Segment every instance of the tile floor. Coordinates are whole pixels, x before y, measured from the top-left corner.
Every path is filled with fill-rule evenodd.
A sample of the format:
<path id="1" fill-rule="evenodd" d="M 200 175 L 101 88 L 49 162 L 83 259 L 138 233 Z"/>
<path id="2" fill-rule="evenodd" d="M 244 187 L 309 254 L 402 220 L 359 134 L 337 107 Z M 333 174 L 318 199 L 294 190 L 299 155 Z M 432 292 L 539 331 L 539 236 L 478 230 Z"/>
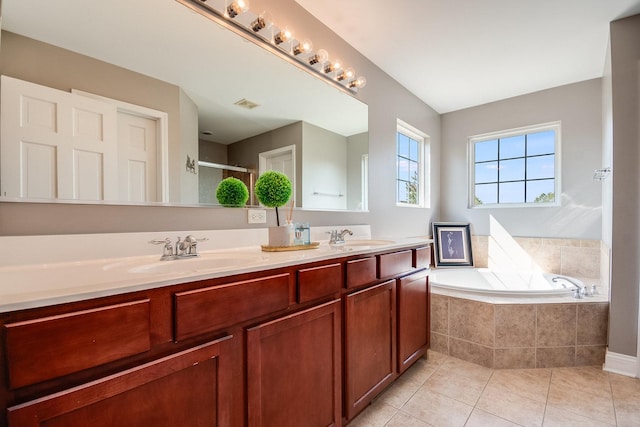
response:
<path id="1" fill-rule="evenodd" d="M 429 352 L 429 358 L 420 360 L 381 395 L 351 423 L 348 427 L 438 427 L 461 426 L 471 427 L 548 426 L 640 426 L 640 380 L 605 372 L 599 367 L 518 369 L 493 370 L 435 352 Z"/>

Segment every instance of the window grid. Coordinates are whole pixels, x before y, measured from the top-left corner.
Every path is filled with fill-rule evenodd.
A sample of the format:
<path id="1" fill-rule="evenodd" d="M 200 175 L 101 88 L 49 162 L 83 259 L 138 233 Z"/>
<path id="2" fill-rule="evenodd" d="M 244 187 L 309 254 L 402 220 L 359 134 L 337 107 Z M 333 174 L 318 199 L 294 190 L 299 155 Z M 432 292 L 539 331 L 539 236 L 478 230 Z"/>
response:
<path id="1" fill-rule="evenodd" d="M 541 204 L 538 202 L 528 201 L 528 183 L 546 181 L 552 181 L 554 186 L 553 192 L 554 196 L 553 201 L 540 203 L 545 204 L 556 203 L 557 191 L 557 165 L 556 161 L 558 147 L 557 142 L 559 129 L 556 125 L 555 126 L 540 127 L 519 133 L 509 133 L 505 132 L 499 136 L 473 141 L 475 151 L 476 144 L 484 142 L 496 141 L 497 145 L 497 151 L 496 158 L 486 159 L 479 161 L 475 161 L 475 153 L 473 164 L 474 169 L 473 192 L 472 206 L 482 206 L 482 202 L 478 203 L 477 188 L 480 185 L 495 185 L 496 197 L 496 203 L 488 203 L 491 205 L 511 205 L 524 204 L 528 205 Z M 547 177 L 529 178 L 529 164 L 528 160 L 532 159 L 541 158 L 547 156 L 554 156 L 554 171 L 552 175 Z M 546 131 L 553 131 L 554 142 L 553 147 L 553 151 L 548 151 L 529 155 L 529 136 Z M 502 141 L 513 137 L 524 136 L 524 156 L 501 157 Z M 523 202 L 501 202 L 501 184 L 509 184 L 512 183 L 523 183 Z M 524 179 L 501 179 L 502 162 L 516 160 L 522 160 L 523 164 L 523 173 Z M 476 182 L 477 165 L 496 163 L 497 167 L 496 176 L 496 180 Z"/>
<path id="2" fill-rule="evenodd" d="M 423 207 L 425 202 L 425 170 L 425 151 L 426 137 L 412 128 L 398 120 L 398 127 L 396 133 L 396 203 L 401 206 Z"/>

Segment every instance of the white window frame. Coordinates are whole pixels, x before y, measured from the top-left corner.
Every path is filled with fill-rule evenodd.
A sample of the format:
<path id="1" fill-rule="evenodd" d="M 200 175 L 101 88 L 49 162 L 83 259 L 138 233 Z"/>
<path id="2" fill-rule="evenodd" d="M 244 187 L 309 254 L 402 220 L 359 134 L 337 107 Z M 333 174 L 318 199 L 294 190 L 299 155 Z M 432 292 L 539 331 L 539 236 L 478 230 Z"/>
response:
<path id="1" fill-rule="evenodd" d="M 430 164 L 429 141 L 429 136 L 425 133 L 410 125 L 403 121 L 398 119 L 397 121 L 395 154 L 396 168 L 396 178 L 394 183 L 396 190 L 395 192 L 396 206 L 402 207 L 421 208 L 428 208 L 430 204 L 429 178 L 428 173 Z M 398 167 L 397 163 L 398 157 L 397 133 L 401 133 L 419 142 L 419 148 L 418 170 L 419 174 L 418 181 L 418 203 L 414 204 L 406 203 L 398 201 Z"/>
<path id="2" fill-rule="evenodd" d="M 557 121 L 506 130 L 471 136 L 468 139 L 468 174 L 469 178 L 468 187 L 468 205 L 470 209 L 503 208 L 516 208 L 557 207 L 561 206 L 561 141 L 561 122 Z M 555 200 L 552 202 L 532 203 L 511 203 L 475 204 L 475 144 L 479 142 L 539 132 L 551 130 L 555 131 L 554 174 L 554 188 Z"/>

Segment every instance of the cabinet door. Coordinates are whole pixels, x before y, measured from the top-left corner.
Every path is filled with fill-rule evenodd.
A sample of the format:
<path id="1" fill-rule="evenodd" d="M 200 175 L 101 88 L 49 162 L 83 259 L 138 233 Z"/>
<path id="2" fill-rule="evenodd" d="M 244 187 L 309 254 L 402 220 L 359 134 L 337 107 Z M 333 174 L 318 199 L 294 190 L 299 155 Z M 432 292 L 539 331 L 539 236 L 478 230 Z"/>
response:
<path id="1" fill-rule="evenodd" d="M 231 335 L 224 338 L 148 363 L 108 377 L 8 409 L 9 426 L 30 427 L 40 426 L 55 427 L 86 426 L 97 427 L 130 426 L 230 426 L 231 381 L 230 356 Z"/>
<path id="2" fill-rule="evenodd" d="M 272 426 L 323 427 L 341 425 L 341 302 L 337 300 L 301 312 L 259 325 L 247 331 L 247 374 L 248 426 Z"/>
<path id="3" fill-rule="evenodd" d="M 429 303 L 428 280 L 427 272 L 423 271 L 398 280 L 397 296 L 398 302 L 398 372 L 402 373 L 427 351 L 429 342 Z"/>
<path id="4" fill-rule="evenodd" d="M 346 296 L 345 311 L 345 371 L 346 415 L 347 419 L 351 419 L 364 408 L 379 393 L 395 379 L 396 355 L 396 309 L 395 292 L 396 280 L 391 280 L 386 282 Z"/>

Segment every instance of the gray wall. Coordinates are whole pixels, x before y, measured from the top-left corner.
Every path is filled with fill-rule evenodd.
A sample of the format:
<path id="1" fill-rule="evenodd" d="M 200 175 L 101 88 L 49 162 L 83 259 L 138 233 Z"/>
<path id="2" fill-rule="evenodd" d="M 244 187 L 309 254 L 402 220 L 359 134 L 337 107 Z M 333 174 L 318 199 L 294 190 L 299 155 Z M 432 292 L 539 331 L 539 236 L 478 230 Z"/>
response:
<path id="1" fill-rule="evenodd" d="M 371 224 L 376 234 L 406 236 L 426 234 L 433 213 L 438 211 L 439 193 L 437 186 L 432 189 L 431 209 L 399 208 L 395 206 L 395 142 L 396 118 L 401 119 L 430 135 L 432 166 L 430 173 L 433 181 L 439 174 L 440 115 L 400 85 L 303 9 L 293 0 L 255 0 L 252 5 L 253 10 L 268 9 L 278 16 L 279 22 L 290 22 L 295 28 L 304 29 L 305 36 L 313 40 L 316 46 L 327 49 L 333 57 L 341 57 L 368 79 L 368 84 L 357 97 L 369 105 L 370 169 L 370 213 L 297 211 L 293 217 L 298 221 L 308 221 L 311 225 Z M 66 204 L 19 203 L 2 202 L 0 206 L 0 235 L 21 235 L 119 232 L 164 230 L 248 228 L 245 210 L 196 207 L 162 207 Z M 118 73 L 105 77 L 105 84 L 119 88 Z M 268 225 L 275 224 L 274 211 L 268 210 Z M 144 93 L 153 92 L 151 86 L 140 88 Z M 87 70 L 79 69 L 77 74 L 87 74 Z M 135 89 L 124 90 L 123 96 Z M 180 114 L 174 110 L 169 114 Z"/>
<path id="2" fill-rule="evenodd" d="M 471 222 L 474 234 L 489 235 L 489 217 L 493 215 L 513 236 L 593 239 L 601 239 L 601 184 L 592 180 L 593 171 L 601 166 L 601 140 L 602 136 L 601 119 L 601 79 L 594 79 L 487 104 L 442 115 L 442 169 L 440 182 L 442 194 L 441 220 Z M 467 157 L 468 137 L 475 135 L 550 122 L 561 121 L 561 176 L 562 194 L 560 207 L 492 208 L 468 208 L 468 191 L 469 169 Z"/>
<path id="3" fill-rule="evenodd" d="M 295 123 L 236 142 L 227 146 L 227 152 L 229 164 L 255 170 L 256 176 L 259 172 L 258 155 L 260 153 L 292 145 L 295 145 L 296 167 L 296 202 L 298 207 L 301 202 L 301 187 L 300 183 L 302 175 L 302 156 L 303 122 L 297 122 Z"/>
<path id="4" fill-rule="evenodd" d="M 638 166 L 640 162 L 640 98 L 639 94 L 640 68 L 640 14 L 632 17 L 613 22 L 610 27 L 611 77 L 611 105 L 613 121 L 612 143 L 611 147 L 613 167 L 611 207 L 611 285 L 609 351 L 632 356 L 637 355 L 638 319 L 638 306 L 640 275 L 640 190 L 639 186 L 640 174 Z"/>

